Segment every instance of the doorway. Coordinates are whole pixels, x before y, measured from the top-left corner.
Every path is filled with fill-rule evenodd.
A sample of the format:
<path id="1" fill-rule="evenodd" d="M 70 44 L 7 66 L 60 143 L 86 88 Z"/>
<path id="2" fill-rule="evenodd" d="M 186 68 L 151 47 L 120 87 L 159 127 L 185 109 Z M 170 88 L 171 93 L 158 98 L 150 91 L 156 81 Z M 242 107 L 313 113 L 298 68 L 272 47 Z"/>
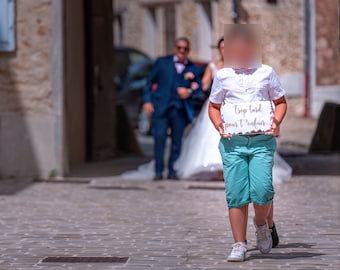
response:
<path id="1" fill-rule="evenodd" d="M 113 38 L 112 21 L 113 15 L 112 0 L 74 0 L 70 1 L 63 1 L 64 8 L 64 79 L 65 130 L 66 158 L 69 168 L 68 173 L 72 172 L 72 168 L 79 166 L 86 162 L 107 159 L 113 157 L 116 152 L 116 133 L 115 94 L 113 80 Z"/>
<path id="2" fill-rule="evenodd" d="M 115 129 L 116 123 L 115 94 L 113 80 L 114 75 L 113 42 L 113 13 L 112 0 L 103 0 L 99 1 L 91 0 L 84 0 L 85 28 L 85 51 L 86 113 L 86 161 L 94 161 L 106 159 L 114 156 L 116 151 L 116 140 Z"/>

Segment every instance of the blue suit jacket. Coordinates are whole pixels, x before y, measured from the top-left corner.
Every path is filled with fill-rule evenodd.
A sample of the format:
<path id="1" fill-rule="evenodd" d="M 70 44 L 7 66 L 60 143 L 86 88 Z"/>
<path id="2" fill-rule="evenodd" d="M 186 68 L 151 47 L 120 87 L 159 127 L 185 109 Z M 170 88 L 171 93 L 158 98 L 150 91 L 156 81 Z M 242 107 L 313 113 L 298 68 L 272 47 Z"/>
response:
<path id="1" fill-rule="evenodd" d="M 189 61 L 182 73 L 178 74 L 176 70 L 173 58 L 175 57 L 171 55 L 169 56 L 161 57 L 157 59 L 150 73 L 144 90 L 143 101 L 146 102 L 152 102 L 154 106 L 154 117 L 160 117 L 164 115 L 169 108 L 175 108 L 179 110 L 183 109 L 186 113 L 187 119 L 190 123 L 194 117 L 193 96 L 200 94 L 202 90 L 201 85 L 201 79 L 199 73 L 199 67 L 194 64 L 193 62 Z M 200 87 L 196 90 L 192 94 L 188 99 L 181 99 L 177 93 L 177 87 L 183 87 L 190 88 L 191 82 L 197 82 Z M 186 79 L 184 75 L 191 71 L 194 75 L 194 79 Z"/>

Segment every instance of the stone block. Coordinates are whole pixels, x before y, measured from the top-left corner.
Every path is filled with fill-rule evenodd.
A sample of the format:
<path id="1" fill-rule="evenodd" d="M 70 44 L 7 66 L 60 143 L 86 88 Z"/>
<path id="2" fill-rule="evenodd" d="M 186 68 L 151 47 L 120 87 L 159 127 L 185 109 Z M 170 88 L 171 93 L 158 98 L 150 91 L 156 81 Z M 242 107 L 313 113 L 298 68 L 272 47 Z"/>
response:
<path id="1" fill-rule="evenodd" d="M 340 151 L 340 104 L 332 103 L 326 103 L 324 106 L 319 119 L 316 131 L 312 140 L 309 151 L 312 152 L 329 152 Z"/>
<path id="2" fill-rule="evenodd" d="M 55 139 L 54 128 L 54 119 L 53 115 L 28 115 L 14 114 L 1 115 L 0 120 L 0 177 L 48 177 L 50 171 L 56 168 L 56 159 L 55 152 L 56 147 L 54 137 Z"/>

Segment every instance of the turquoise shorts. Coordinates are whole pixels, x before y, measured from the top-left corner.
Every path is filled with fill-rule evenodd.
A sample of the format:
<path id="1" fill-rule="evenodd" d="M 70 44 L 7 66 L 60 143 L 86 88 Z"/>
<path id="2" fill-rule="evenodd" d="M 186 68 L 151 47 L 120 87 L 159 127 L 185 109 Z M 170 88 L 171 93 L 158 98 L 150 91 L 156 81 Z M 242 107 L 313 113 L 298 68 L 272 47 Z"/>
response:
<path id="1" fill-rule="evenodd" d="M 248 204 L 252 202 L 259 205 L 265 205 L 271 202 L 274 196 L 274 189 L 272 183 L 273 156 L 276 149 L 276 139 L 270 135 L 264 135 L 246 136 L 234 135 L 231 139 L 221 138 L 219 145 L 220 152 L 222 159 L 227 202 L 229 208 L 237 208 Z"/>

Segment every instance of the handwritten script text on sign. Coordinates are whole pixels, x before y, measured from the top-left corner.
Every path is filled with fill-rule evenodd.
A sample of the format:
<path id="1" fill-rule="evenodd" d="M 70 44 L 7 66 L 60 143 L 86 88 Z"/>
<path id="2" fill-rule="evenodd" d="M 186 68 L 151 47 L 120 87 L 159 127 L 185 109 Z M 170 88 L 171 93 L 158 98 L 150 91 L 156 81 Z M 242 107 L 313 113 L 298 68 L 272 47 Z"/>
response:
<path id="1" fill-rule="evenodd" d="M 221 108 L 221 113 L 222 119 L 224 123 L 224 129 L 226 133 L 237 134 L 245 134 L 263 132 L 270 129 L 272 122 L 272 117 L 273 115 L 271 102 L 267 101 L 254 101 L 256 102 L 239 103 L 235 104 L 225 103 Z"/>

